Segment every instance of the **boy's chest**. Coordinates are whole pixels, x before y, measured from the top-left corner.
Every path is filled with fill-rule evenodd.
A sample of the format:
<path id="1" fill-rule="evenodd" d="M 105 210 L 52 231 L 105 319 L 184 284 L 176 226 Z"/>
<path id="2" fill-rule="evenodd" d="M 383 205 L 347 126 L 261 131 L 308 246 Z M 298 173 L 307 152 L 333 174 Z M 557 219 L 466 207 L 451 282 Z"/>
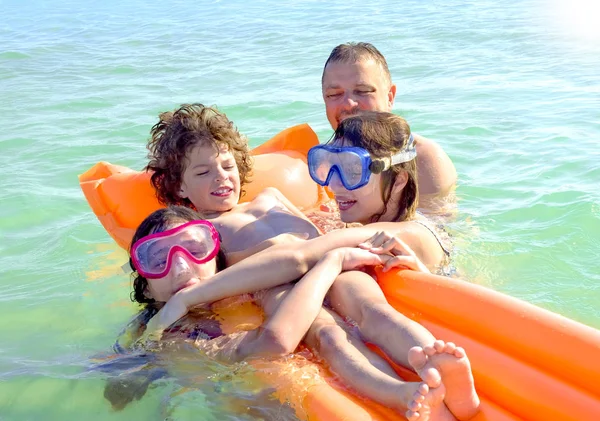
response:
<path id="1" fill-rule="evenodd" d="M 308 233 L 311 238 L 319 234 L 310 222 L 291 213 L 281 202 L 273 200 L 256 200 L 240 206 L 239 210 L 223 215 L 213 222 L 221 234 L 225 248 L 229 251 L 240 251 L 254 246 L 277 235 L 285 233 Z"/>

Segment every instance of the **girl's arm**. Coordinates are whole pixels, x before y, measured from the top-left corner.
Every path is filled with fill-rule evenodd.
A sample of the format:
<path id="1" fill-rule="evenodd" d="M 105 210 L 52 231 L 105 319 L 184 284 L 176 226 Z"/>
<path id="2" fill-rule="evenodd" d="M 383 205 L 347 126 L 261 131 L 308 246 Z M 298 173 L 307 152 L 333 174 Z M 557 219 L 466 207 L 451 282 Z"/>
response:
<path id="1" fill-rule="evenodd" d="M 159 333 L 187 313 L 188 309 L 201 303 L 212 302 L 225 298 L 242 294 L 270 288 L 290 282 L 305 274 L 327 252 L 340 247 L 355 247 L 360 243 L 377 234 L 382 228 L 373 223 L 374 227 L 369 226 L 345 229 L 331 232 L 324 236 L 301 242 L 295 242 L 288 244 L 279 244 L 247 258 L 240 262 L 216 274 L 212 278 L 182 290 L 173 296 L 150 322 L 147 330 L 147 334 L 155 334 Z M 385 229 L 390 232 L 401 230 L 404 223 L 386 224 Z"/>
<path id="2" fill-rule="evenodd" d="M 390 256 L 378 256 L 367 251 L 355 248 L 343 248 L 327 252 L 307 274 L 289 290 L 283 293 L 283 298 L 274 296 L 270 298 L 271 303 L 262 303 L 266 306 L 275 304 L 276 309 L 263 325 L 252 334 L 247 335 L 236 350 L 238 358 L 242 359 L 248 356 L 269 355 L 267 356 L 284 355 L 294 352 L 321 310 L 323 301 L 332 284 L 345 267 L 351 266 L 383 264 Z"/>

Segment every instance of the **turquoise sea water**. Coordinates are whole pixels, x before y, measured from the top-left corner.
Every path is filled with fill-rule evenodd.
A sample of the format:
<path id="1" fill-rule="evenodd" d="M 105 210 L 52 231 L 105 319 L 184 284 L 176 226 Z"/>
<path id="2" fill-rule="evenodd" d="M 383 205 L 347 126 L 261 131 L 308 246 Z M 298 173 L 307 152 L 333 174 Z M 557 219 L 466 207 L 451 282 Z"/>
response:
<path id="1" fill-rule="evenodd" d="M 459 173 L 459 216 L 450 226 L 458 247 L 458 265 L 466 279 L 494 288 L 600 329 L 600 31 L 597 27 L 600 5 L 592 0 L 401 2 L 391 1 L 279 1 L 149 2 L 1 1 L 0 35 L 0 303 L 0 420 L 141 419 L 147 420 L 246 419 L 213 409 L 213 397 L 205 390 L 185 389 L 181 382 L 161 381 L 142 399 L 121 412 L 113 412 L 103 397 L 103 375 L 85 372 L 91 357 L 109 350 L 117 333 L 136 309 L 128 300 L 129 278 L 118 268 L 125 260 L 89 209 L 78 186 L 77 176 L 101 159 L 141 170 L 145 162 L 145 142 L 158 113 L 190 101 L 219 105 L 256 146 L 288 126 L 307 121 L 325 141 L 330 135 L 320 92 L 321 69 L 332 47 L 344 41 L 371 41 L 385 54 L 398 89 L 395 111 L 408 119 L 414 131 L 438 141 L 453 160 Z"/>

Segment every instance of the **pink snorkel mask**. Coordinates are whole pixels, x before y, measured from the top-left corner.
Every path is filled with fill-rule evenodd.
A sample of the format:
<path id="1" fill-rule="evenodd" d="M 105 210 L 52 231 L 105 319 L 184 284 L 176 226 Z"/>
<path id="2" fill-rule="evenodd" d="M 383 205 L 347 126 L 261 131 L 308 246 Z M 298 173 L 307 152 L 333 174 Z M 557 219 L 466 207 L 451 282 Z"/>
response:
<path id="1" fill-rule="evenodd" d="M 162 278 L 167 275 L 171 268 L 174 254 L 180 252 L 197 264 L 204 264 L 216 256 L 220 248 L 219 234 L 210 222 L 203 220 L 196 220 L 184 224 L 178 227 L 146 236 L 136 241 L 131 250 L 131 256 L 133 264 L 139 274 L 150 279 Z"/>

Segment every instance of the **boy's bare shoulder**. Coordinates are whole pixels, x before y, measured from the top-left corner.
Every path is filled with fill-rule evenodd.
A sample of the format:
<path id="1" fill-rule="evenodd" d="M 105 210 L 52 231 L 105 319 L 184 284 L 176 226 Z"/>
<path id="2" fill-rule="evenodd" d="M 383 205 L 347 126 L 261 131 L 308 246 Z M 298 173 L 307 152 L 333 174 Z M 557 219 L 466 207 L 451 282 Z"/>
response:
<path id="1" fill-rule="evenodd" d="M 245 203 L 246 207 L 247 205 L 246 211 L 254 211 L 257 209 L 262 209 L 266 211 L 274 207 L 278 206 L 282 206 L 287 207 L 285 198 L 281 192 L 277 188 L 271 187 L 267 187 L 260 192 L 252 201 Z"/>
<path id="2" fill-rule="evenodd" d="M 279 198 L 281 198 L 283 195 L 280 190 L 274 187 L 265 187 L 257 196 L 257 197 L 264 196 L 271 196 Z"/>

